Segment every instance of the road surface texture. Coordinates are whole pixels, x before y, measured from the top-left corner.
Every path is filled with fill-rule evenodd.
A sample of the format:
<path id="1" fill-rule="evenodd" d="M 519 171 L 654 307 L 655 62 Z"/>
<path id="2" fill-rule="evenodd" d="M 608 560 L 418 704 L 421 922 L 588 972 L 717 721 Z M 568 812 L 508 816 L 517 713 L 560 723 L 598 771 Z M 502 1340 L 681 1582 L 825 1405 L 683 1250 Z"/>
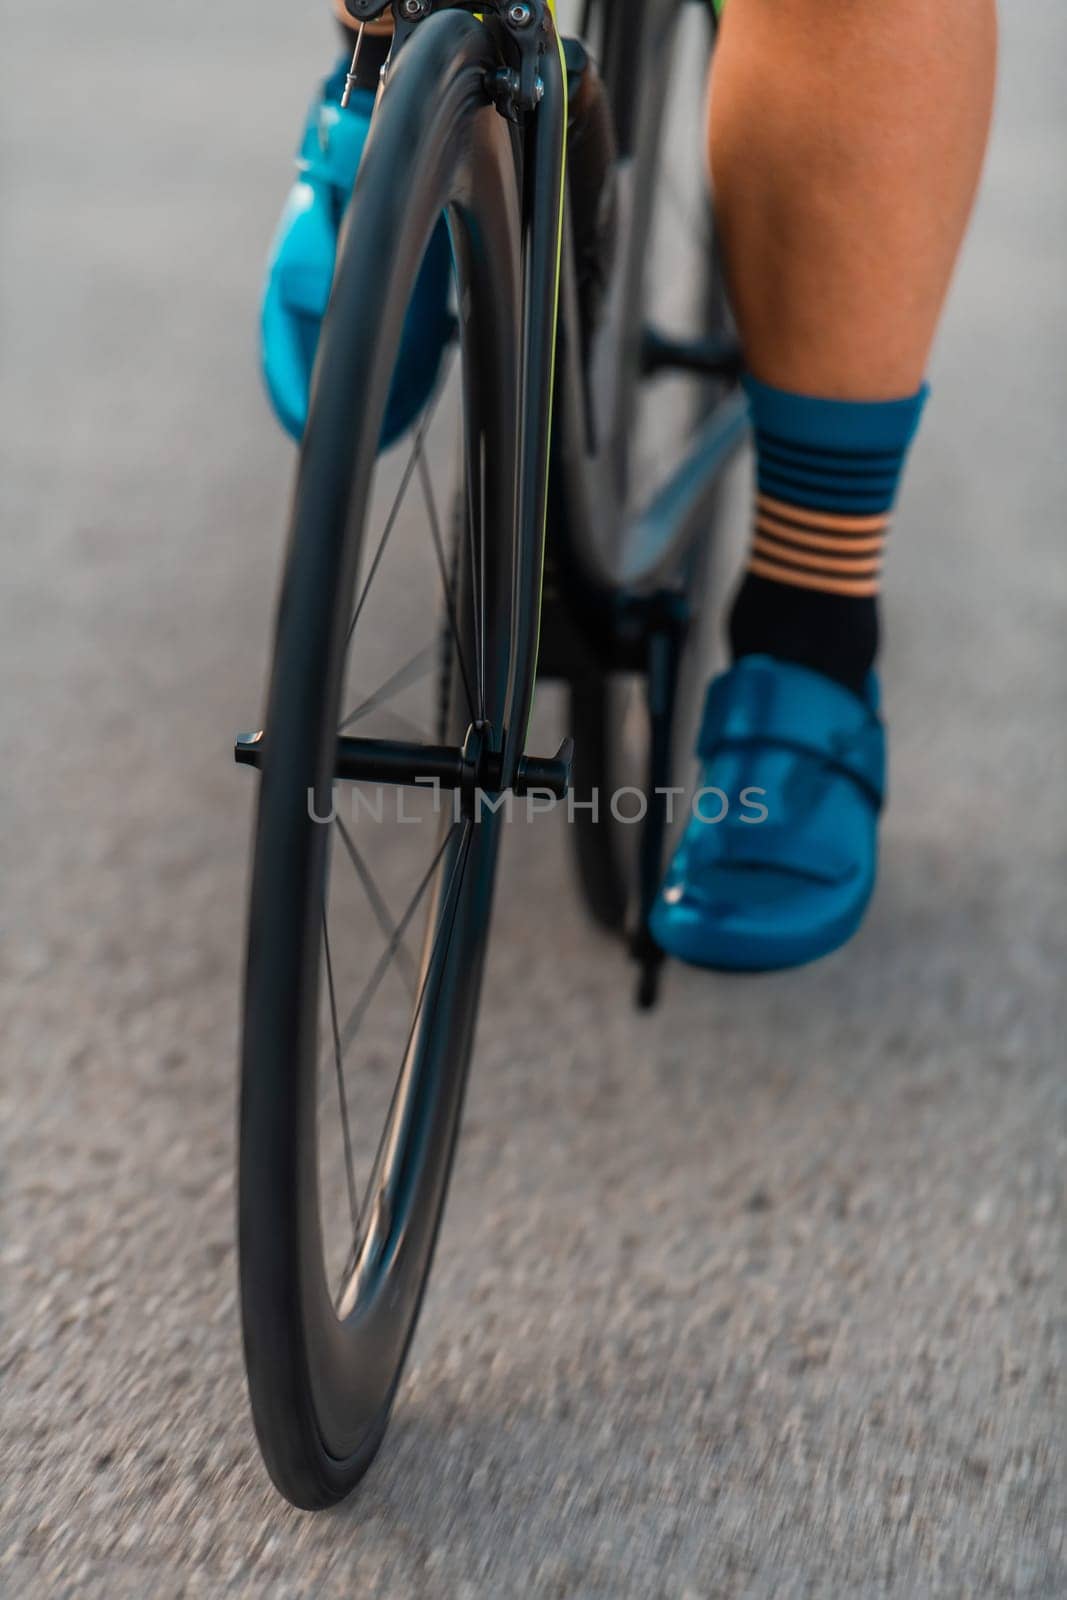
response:
<path id="1" fill-rule="evenodd" d="M 268 1486 L 249 1426 L 236 1315 L 233 1202 L 235 1054 L 252 777 L 230 766 L 229 737 L 258 716 L 292 460 L 263 407 L 255 369 L 255 303 L 263 256 L 307 90 L 330 46 L 315 6 L 102 1 L 76 15 L 9 0 L 2 30 L 3 499 L 0 756 L 3 1317 L 0 1590 L 5 1596 L 340 1596 L 372 1600 L 772 1600 L 1066 1595 L 1062 1358 L 1064 1295 L 1064 606 L 1067 14 L 1054 0 L 1007 7 L 998 120 L 981 203 L 932 371 L 934 393 L 892 542 L 885 679 L 895 747 L 882 879 L 871 917 L 851 947 L 809 971 L 738 982 L 672 967 L 660 1011 L 637 1016 L 620 952 L 582 919 L 557 822 L 508 852 L 465 1134 L 431 1290 L 387 1445 L 359 1496 L 327 1516 L 296 1514 Z M 745 536 L 741 474 L 730 560 Z"/>

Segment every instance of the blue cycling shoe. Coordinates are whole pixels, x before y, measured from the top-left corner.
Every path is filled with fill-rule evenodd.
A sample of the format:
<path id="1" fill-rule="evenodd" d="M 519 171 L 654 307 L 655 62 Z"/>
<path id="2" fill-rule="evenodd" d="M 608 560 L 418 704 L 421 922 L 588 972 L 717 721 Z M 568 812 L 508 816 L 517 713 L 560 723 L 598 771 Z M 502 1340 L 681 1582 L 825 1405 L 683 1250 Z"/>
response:
<path id="1" fill-rule="evenodd" d="M 339 230 L 365 145 L 375 98 L 370 89 L 356 89 L 346 110 L 339 105 L 347 71 L 343 64 L 326 80 L 311 108 L 298 160 L 298 179 L 289 195 L 271 247 L 261 320 L 263 369 L 272 405 L 283 427 L 299 442 L 306 426 L 311 376 L 320 330 L 332 286 Z M 444 349 L 453 336 L 454 324 L 448 305 L 452 258 L 444 221 L 435 229 L 419 272 L 406 319 L 383 427 L 382 449 L 392 443 L 413 424 L 433 390 Z"/>
<path id="2" fill-rule="evenodd" d="M 651 917 L 651 933 L 662 949 L 686 962 L 722 970 L 771 970 L 809 962 L 841 946 L 858 928 L 877 877 L 877 820 L 885 789 L 886 752 L 876 677 L 869 675 L 862 699 L 823 674 L 767 656 L 748 656 L 709 685 L 697 751 L 704 794 L 673 857 Z M 729 804 L 722 821 L 712 821 Z"/>

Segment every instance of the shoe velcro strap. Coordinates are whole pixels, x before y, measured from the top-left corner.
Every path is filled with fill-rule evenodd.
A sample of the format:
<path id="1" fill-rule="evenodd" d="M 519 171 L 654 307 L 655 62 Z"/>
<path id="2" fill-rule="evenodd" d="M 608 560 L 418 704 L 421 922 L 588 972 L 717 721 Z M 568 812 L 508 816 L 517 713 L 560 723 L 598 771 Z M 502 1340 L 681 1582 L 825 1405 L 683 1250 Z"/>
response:
<path id="1" fill-rule="evenodd" d="M 810 882 L 830 886 L 846 881 L 854 874 L 855 864 L 852 853 L 836 840 L 825 836 L 825 831 L 814 833 L 805 824 L 794 820 L 789 826 L 777 826 L 771 821 L 752 823 L 724 821 L 716 837 L 718 855 L 716 865 L 720 871 L 736 868 L 772 869 Z"/>
<path id="2" fill-rule="evenodd" d="M 735 667 L 713 680 L 708 689 L 696 754 L 705 761 L 724 749 L 776 747 L 807 755 L 849 776 L 869 793 L 876 806 L 881 806 L 885 789 L 885 744 L 883 727 L 876 713 L 847 689 L 820 674 L 792 664 L 763 658 L 744 658 Z"/>

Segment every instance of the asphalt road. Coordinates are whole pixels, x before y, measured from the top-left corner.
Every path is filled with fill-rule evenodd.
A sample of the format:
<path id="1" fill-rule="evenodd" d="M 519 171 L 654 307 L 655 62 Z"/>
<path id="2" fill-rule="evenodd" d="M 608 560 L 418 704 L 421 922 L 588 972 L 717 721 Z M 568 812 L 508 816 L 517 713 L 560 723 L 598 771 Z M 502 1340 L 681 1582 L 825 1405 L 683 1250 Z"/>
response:
<path id="1" fill-rule="evenodd" d="M 232 1188 L 237 1001 L 252 780 L 229 765 L 228 739 L 259 707 L 291 462 L 263 407 L 254 370 L 256 285 L 306 93 L 327 49 L 325 23 L 283 0 L 170 8 L 107 0 L 76 16 L 8 0 L 0 67 L 4 538 L 0 579 L 0 1002 L 3 1084 L 0 1592 L 14 1596 L 379 1596 L 394 1600 L 790 1600 L 794 1597 L 1061 1596 L 1067 1592 L 1062 1393 L 1064 1155 L 1064 427 L 1067 360 L 1067 16 L 1055 0 L 1006 7 L 1001 99 L 984 193 L 933 368 L 934 393 L 892 541 L 885 668 L 894 765 L 881 886 L 869 922 L 851 947 L 811 971 L 741 982 L 672 969 L 659 1013 L 635 1016 L 620 954 L 582 921 L 556 823 L 508 857 L 465 1136 L 432 1288 L 386 1450 L 356 1500 L 317 1520 L 290 1511 L 270 1490 L 251 1438 L 236 1323 Z M 734 555 L 744 535 L 744 483 L 737 484 Z"/>

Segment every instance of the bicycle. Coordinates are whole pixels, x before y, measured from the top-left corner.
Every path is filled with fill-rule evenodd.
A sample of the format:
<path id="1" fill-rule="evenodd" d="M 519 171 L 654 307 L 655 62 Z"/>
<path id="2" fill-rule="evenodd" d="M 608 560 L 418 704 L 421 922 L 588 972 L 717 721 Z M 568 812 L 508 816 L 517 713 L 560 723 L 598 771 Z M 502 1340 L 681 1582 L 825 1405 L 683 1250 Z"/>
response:
<path id="1" fill-rule="evenodd" d="M 481 989 L 504 798 L 540 790 L 578 797 L 573 834 L 580 882 L 592 917 L 619 934 L 632 924 L 641 1006 L 654 1003 L 661 959 L 646 929 L 662 867 L 682 683 L 723 471 L 746 432 L 737 351 L 710 247 L 686 285 L 687 329 L 666 334 L 649 325 L 648 243 L 659 213 L 670 72 L 684 0 L 587 0 L 581 33 L 594 41 L 615 126 L 619 220 L 614 273 L 594 338 L 582 326 L 566 190 L 567 67 L 548 0 L 396 0 L 389 71 L 348 211 L 297 478 L 264 731 L 238 739 L 237 760 L 261 769 L 248 936 L 240 1122 L 239 1225 L 243 1333 L 254 1421 L 267 1467 L 278 1489 L 299 1507 L 320 1508 L 345 1496 L 366 1472 L 383 1438 L 427 1280 L 455 1147 Z M 462 439 L 452 523 L 437 510 L 428 428 L 443 385 L 420 423 L 405 468 L 377 464 L 380 427 L 409 295 L 430 235 L 446 215 L 453 258 Z M 636 503 L 650 382 L 680 373 L 689 393 L 677 460 L 645 501 Z M 370 860 L 334 803 L 338 783 L 421 806 L 420 861 L 411 871 L 416 828 Z M 405 636 L 415 610 L 429 622 L 432 642 L 367 692 L 345 700 L 358 646 L 378 660 L 383 633 L 372 628 L 391 594 Z M 391 591 L 380 578 L 405 495 L 416 482 L 427 509 L 426 561 L 444 600 L 427 600 L 416 582 L 413 546 Z M 550 759 L 525 748 L 536 678 L 561 680 L 569 700 L 569 735 Z M 638 757 L 647 807 L 635 860 L 629 827 L 586 809 L 594 793 L 609 794 Z M 395 488 L 382 534 L 371 536 L 376 470 Z M 410 701 L 426 687 L 434 737 L 414 737 Z M 390 909 L 401 858 L 415 891 L 400 917 Z M 357 23 L 381 15 L 389 0 L 347 0 Z M 386 991 L 396 1054 L 370 1011 Z M 358 1113 L 352 1116 L 350 1052 L 361 1038 Z M 702 50 L 710 50 L 714 8 L 703 0 Z M 634 684 L 643 685 L 647 721 L 634 724 Z M 372 716 L 381 715 L 390 737 L 363 736 Z M 356 932 L 355 951 L 340 955 L 340 929 Z M 376 925 L 385 951 L 372 961 L 367 939 Z"/>

